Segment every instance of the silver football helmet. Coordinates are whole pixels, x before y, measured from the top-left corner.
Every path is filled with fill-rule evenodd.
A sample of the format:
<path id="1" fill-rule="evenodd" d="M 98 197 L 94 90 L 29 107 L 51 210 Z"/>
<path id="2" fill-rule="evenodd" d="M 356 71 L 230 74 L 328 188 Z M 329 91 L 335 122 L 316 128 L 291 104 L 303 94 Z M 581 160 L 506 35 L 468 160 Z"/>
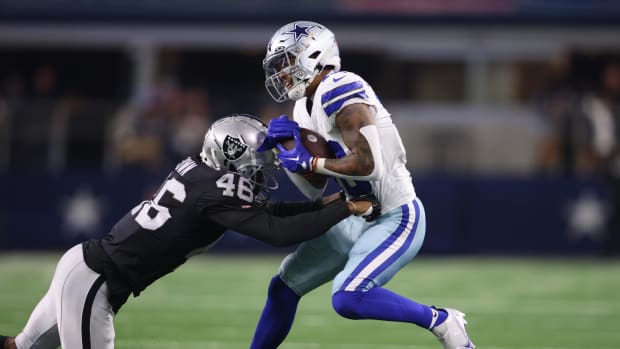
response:
<path id="1" fill-rule="evenodd" d="M 283 102 L 289 100 L 297 100 L 304 97 L 308 86 L 321 71 L 327 66 L 331 66 L 336 71 L 340 71 L 340 61 L 339 50 L 334 33 L 319 23 L 307 21 L 297 21 L 285 25 L 276 31 L 268 43 L 266 56 L 263 63 L 266 78 L 265 85 L 268 92 L 276 102 Z"/>
<path id="2" fill-rule="evenodd" d="M 217 170 L 226 170 L 237 173 L 251 180 L 255 186 L 255 192 L 265 189 L 270 190 L 278 188 L 278 183 L 275 178 L 276 164 L 276 158 L 272 151 L 259 152 L 255 150 L 263 143 L 267 133 L 267 127 L 262 121 L 250 115 L 239 114 L 222 117 L 212 124 L 205 136 L 203 146 L 200 155 L 204 163 Z"/>

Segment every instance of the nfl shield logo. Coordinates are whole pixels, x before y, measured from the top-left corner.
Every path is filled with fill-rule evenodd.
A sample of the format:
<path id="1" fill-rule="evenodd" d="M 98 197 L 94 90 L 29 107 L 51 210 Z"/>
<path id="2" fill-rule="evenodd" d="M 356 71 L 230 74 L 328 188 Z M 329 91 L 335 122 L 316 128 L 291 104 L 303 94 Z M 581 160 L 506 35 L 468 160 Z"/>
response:
<path id="1" fill-rule="evenodd" d="M 244 143 L 238 138 L 232 137 L 229 135 L 227 135 L 223 143 L 223 152 L 226 159 L 233 161 L 238 159 L 244 154 L 248 147 L 248 145 Z"/>

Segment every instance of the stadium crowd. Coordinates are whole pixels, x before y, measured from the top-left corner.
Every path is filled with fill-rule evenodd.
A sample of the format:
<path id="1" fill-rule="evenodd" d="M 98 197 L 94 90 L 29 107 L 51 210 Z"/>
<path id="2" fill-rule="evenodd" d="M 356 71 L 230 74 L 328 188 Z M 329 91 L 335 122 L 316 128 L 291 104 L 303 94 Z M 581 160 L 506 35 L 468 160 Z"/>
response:
<path id="1" fill-rule="evenodd" d="M 206 71 L 197 65 L 197 60 L 178 60 L 172 65 L 164 66 L 152 85 L 130 97 L 129 62 L 108 53 L 114 63 L 105 65 L 100 72 L 84 76 L 84 71 L 77 68 L 74 59 L 65 59 L 73 53 L 56 53 L 48 60 L 20 60 L 27 52 L 12 51 L 5 55 L 0 75 L 0 171 L 47 171 L 58 174 L 70 168 L 91 168 L 112 172 L 129 169 L 154 170 L 168 167 L 181 155 L 198 149 L 208 126 L 219 116 L 231 112 L 253 113 L 266 120 L 287 112 L 290 105 L 270 103 L 264 93 L 260 68 L 232 75 L 229 82 L 221 74 L 212 78 L 213 70 Z M 617 54 L 568 53 L 548 65 L 533 85 L 538 87 L 519 96 L 515 102 L 534 106 L 546 128 L 537 148 L 536 175 L 560 177 L 598 176 L 606 181 L 610 212 L 620 212 L 620 155 L 620 61 Z M 618 214 L 613 214 L 607 231 L 617 234 L 610 238 L 607 253 L 618 254 L 620 246 Z M 234 62 L 220 70 L 234 71 Z M 399 99 L 403 96 L 391 96 L 388 91 L 387 98 Z M 254 65 L 258 56 L 248 58 Z M 421 102 L 414 99 L 399 102 Z"/>

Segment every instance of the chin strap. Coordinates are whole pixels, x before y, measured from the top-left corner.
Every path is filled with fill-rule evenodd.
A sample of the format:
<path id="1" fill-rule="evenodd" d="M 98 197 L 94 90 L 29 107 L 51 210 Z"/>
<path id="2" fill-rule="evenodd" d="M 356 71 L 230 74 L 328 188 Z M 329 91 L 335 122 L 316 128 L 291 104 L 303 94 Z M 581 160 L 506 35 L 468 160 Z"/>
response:
<path id="1" fill-rule="evenodd" d="M 301 82 L 288 91 L 287 94 L 290 99 L 294 101 L 296 101 L 304 97 L 305 97 L 306 88 L 307 84 L 306 82 Z"/>

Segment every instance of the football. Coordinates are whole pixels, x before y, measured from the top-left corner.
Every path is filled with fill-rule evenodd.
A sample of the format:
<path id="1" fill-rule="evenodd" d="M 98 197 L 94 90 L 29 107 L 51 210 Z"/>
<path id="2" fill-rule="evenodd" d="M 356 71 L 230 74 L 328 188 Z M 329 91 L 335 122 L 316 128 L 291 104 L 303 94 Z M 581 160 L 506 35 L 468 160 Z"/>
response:
<path id="1" fill-rule="evenodd" d="M 335 158 L 335 154 L 329 146 L 326 140 L 318 133 L 312 130 L 305 128 L 300 128 L 300 134 L 302 143 L 311 155 L 323 158 Z M 329 177 L 324 175 L 313 173 L 303 174 L 304 178 L 314 187 L 319 189 L 324 187 Z M 281 144 L 288 150 L 293 149 L 295 145 L 295 140 L 292 138 L 281 141 Z"/>

